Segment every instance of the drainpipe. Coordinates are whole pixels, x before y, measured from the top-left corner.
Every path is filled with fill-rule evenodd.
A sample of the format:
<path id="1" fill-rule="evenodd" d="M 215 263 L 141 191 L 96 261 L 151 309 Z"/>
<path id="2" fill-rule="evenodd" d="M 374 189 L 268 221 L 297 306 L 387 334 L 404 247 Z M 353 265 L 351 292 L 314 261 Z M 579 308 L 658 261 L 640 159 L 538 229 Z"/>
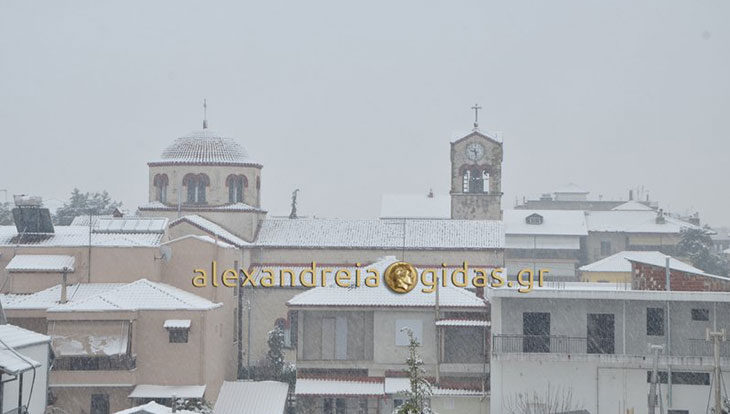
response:
<path id="1" fill-rule="evenodd" d="M 667 371 L 668 381 L 667 402 L 668 408 L 672 408 L 672 380 L 671 357 L 672 354 L 671 349 L 671 323 L 670 302 L 668 299 L 666 303 L 667 321 L 666 351 L 667 359 Z M 667 256 L 665 262 L 665 285 L 667 293 L 671 291 L 671 283 L 670 256 Z"/>

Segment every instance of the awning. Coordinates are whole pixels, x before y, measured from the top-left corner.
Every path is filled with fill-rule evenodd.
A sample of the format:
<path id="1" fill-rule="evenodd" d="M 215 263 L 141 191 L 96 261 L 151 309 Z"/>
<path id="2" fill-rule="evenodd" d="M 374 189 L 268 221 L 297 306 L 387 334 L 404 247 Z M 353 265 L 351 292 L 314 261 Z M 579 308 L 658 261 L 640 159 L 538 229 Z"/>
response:
<path id="1" fill-rule="evenodd" d="M 188 320 L 179 320 L 169 319 L 171 320 L 166 320 L 163 325 L 164 328 L 169 329 L 190 329 L 191 325 L 191 320 L 187 319 Z"/>
<path id="2" fill-rule="evenodd" d="M 74 268 L 75 260 L 74 256 L 64 255 L 31 255 L 19 254 L 14 256 L 6 266 L 7 272 L 62 272 L 65 270 L 68 272 L 74 272 Z"/>
<path id="3" fill-rule="evenodd" d="M 169 399 L 173 397 L 187 399 L 202 399 L 205 393 L 206 385 L 185 385 L 173 386 L 161 385 L 141 384 L 136 386 L 128 398 L 143 399 Z"/>
<path id="4" fill-rule="evenodd" d="M 458 326 L 462 327 L 464 326 L 485 327 L 490 326 L 490 322 L 485 320 L 477 320 L 455 319 L 442 319 L 435 322 L 435 326 Z"/>
<path id="5" fill-rule="evenodd" d="M 380 396 L 384 395 L 383 382 L 379 381 L 338 380 L 334 379 L 319 379 L 297 378 L 295 390 L 295 394 L 299 396 Z"/>
<path id="6" fill-rule="evenodd" d="M 34 367 L 40 367 L 41 364 L 23 355 L 23 359 L 9 350 L 5 349 L 0 349 L 0 372 L 4 374 L 15 375 L 30 370 Z"/>
<path id="7" fill-rule="evenodd" d="M 129 342 L 129 321 L 53 321 L 49 326 L 49 333 L 52 339 L 52 346 L 55 353 L 58 357 L 73 356 L 104 356 L 123 355 L 127 353 Z"/>

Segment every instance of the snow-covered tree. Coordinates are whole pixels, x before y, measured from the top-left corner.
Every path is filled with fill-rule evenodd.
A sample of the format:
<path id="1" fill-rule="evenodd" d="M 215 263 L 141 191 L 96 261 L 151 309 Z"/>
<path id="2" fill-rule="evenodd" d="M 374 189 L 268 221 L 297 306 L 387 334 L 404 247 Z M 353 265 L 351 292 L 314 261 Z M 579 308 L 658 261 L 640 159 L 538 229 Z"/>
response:
<path id="1" fill-rule="evenodd" d="M 405 402 L 394 410 L 394 414 L 431 414 L 429 403 L 429 398 L 432 393 L 431 385 L 425 377 L 425 371 L 423 368 L 423 361 L 418 351 L 420 344 L 414 336 L 412 330 L 403 327 L 403 331 L 409 336 L 409 354 L 406 362 L 410 388 L 405 394 L 406 398 Z"/>
<path id="2" fill-rule="evenodd" d="M 175 401 L 175 407 L 177 411 L 184 410 L 195 413 L 208 414 L 213 414 L 213 410 L 210 405 L 207 401 L 182 399 L 180 398 Z"/>
<path id="3" fill-rule="evenodd" d="M 726 276 L 730 273 L 730 265 L 726 259 L 712 250 L 713 243 L 711 238 L 705 229 L 684 229 L 681 233 L 681 240 L 677 245 L 678 255 L 688 257 L 694 266 L 706 272 L 717 275 Z"/>
<path id="4" fill-rule="evenodd" d="M 504 401 L 504 412 L 510 414 L 548 414 L 573 412 L 577 412 L 583 408 L 573 401 L 572 389 L 554 388 L 548 386 L 545 392 L 541 393 L 537 391 L 516 393 L 513 397 Z"/>
<path id="5" fill-rule="evenodd" d="M 276 328 L 268 333 L 268 340 L 269 350 L 267 354 L 267 361 L 272 371 L 272 379 L 279 381 L 282 380 L 285 363 L 283 350 L 284 346 L 284 333 L 281 327 L 277 326 Z"/>
<path id="6" fill-rule="evenodd" d="M 59 225 L 67 225 L 71 223 L 75 217 L 83 215 L 107 215 L 112 213 L 116 208 L 120 208 L 123 203 L 112 200 L 107 191 L 91 193 L 82 193 L 78 188 L 74 188 L 70 195 L 69 200 L 65 202 L 63 206 L 58 209 L 54 217 L 54 222 Z"/>

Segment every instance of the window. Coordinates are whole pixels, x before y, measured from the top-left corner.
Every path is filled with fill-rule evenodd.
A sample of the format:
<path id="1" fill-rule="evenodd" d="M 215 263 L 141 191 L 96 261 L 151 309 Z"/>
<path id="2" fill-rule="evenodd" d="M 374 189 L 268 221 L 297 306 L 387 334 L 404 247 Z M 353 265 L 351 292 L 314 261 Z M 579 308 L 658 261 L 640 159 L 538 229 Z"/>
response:
<path id="1" fill-rule="evenodd" d="M 647 308 L 646 319 L 646 331 L 647 335 L 652 336 L 664 336 L 664 308 Z"/>
<path id="2" fill-rule="evenodd" d="M 600 254 L 603 256 L 607 256 L 612 254 L 611 246 L 611 242 L 609 241 L 601 241 L 600 250 Z"/>
<path id="3" fill-rule="evenodd" d="M 226 184 L 228 188 L 229 192 L 229 203 L 238 203 L 243 202 L 244 188 L 248 188 L 248 182 L 247 178 L 243 175 L 229 175 L 226 180 Z"/>
<path id="4" fill-rule="evenodd" d="M 691 312 L 691 317 L 693 321 L 709 321 L 709 309 L 706 309 L 701 308 L 697 309 L 692 309 Z"/>
<path id="5" fill-rule="evenodd" d="M 539 225 L 543 223 L 543 216 L 540 215 L 536 213 L 530 215 L 525 218 L 526 224 L 535 225 Z"/>
<path id="6" fill-rule="evenodd" d="M 166 174 L 156 174 L 153 180 L 153 186 L 155 187 L 156 195 L 156 200 L 162 203 L 167 203 L 167 194 L 168 178 Z"/>
<path id="7" fill-rule="evenodd" d="M 106 394 L 91 394 L 91 401 L 90 414 L 109 414 L 109 396 Z"/>
<path id="8" fill-rule="evenodd" d="M 523 352 L 528 353 L 533 353 L 550 352 L 550 313 L 538 312 L 525 312 L 523 315 Z"/>
<path id="9" fill-rule="evenodd" d="M 710 385 L 710 374 L 705 372 L 672 371 L 672 383 L 675 385 Z M 658 383 L 666 384 L 667 382 L 668 376 L 666 371 L 658 371 Z M 647 383 L 651 383 L 652 371 L 647 371 Z"/>
<path id="10" fill-rule="evenodd" d="M 169 329 L 169 343 L 188 343 L 188 329 Z"/>
<path id="11" fill-rule="evenodd" d="M 422 332 L 422 320 L 400 319 L 396 321 L 395 326 L 396 330 L 395 335 L 395 344 L 398 346 L 407 346 L 411 343 L 408 335 L 406 331 L 408 329 L 413 332 L 414 337 L 419 343 L 423 343 Z"/>
<path id="12" fill-rule="evenodd" d="M 489 174 L 486 170 L 482 170 L 482 192 L 485 193 L 489 193 Z"/>
<path id="13" fill-rule="evenodd" d="M 187 189 L 187 204 L 206 204 L 206 187 L 210 185 L 210 182 L 208 176 L 204 174 L 187 174 L 183 179 L 183 184 Z"/>

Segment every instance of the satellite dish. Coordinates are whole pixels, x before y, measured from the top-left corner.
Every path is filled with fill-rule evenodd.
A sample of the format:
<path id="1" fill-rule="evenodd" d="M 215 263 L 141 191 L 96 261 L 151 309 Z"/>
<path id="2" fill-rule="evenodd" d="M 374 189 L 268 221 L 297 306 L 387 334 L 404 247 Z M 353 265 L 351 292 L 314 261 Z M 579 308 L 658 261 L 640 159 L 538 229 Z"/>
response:
<path id="1" fill-rule="evenodd" d="M 167 263 L 171 260 L 172 256 L 172 251 L 171 247 L 167 245 L 162 245 L 164 246 L 160 246 L 161 259 L 166 263 Z"/>

